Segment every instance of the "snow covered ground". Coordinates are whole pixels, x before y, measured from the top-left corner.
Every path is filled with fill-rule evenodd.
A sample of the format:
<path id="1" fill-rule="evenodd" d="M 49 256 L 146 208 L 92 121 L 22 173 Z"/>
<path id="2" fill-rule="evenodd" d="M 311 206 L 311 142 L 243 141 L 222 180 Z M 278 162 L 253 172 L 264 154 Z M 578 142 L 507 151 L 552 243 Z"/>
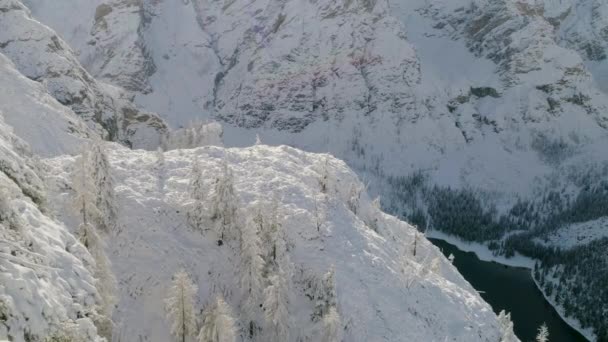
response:
<path id="1" fill-rule="evenodd" d="M 190 273 L 199 287 L 197 307 L 201 307 L 221 291 L 237 313 L 241 295 L 237 285 L 236 271 L 239 263 L 238 244 L 231 240 L 218 247 L 215 230 L 193 231 L 185 217 L 191 203 L 188 186 L 194 156 L 201 161 L 207 193 L 205 206 L 210 207 L 215 179 L 220 176 L 224 160 L 234 172 L 241 222 L 255 204 L 266 203 L 274 196 L 279 199 L 279 218 L 286 232 L 289 255 L 293 265 L 290 312 L 296 335 L 306 341 L 319 341 L 320 325 L 310 319 L 314 304 L 307 296 L 307 279 L 325 273 L 331 266 L 335 267 L 339 309 L 347 341 L 496 341 L 499 335 L 498 323 L 491 309 L 432 244 L 420 236 L 416 256 L 412 255 L 415 228 L 379 211 L 364 193 L 361 197 L 356 215 L 348 204 L 351 186 L 360 184 L 355 174 L 342 162 L 330 157 L 306 153 L 286 146 L 274 147 L 260 145 L 243 149 L 227 149 L 212 147 L 166 152 L 161 166 L 155 153 L 112 147 L 110 154 L 118 204 L 120 231 L 108 241 L 108 250 L 120 288 L 120 300 L 114 318 L 120 325 L 115 333 L 123 340 L 165 341 L 169 338 L 163 303 L 172 275 L 181 267 Z M 67 185 L 74 158 L 60 157 L 44 161 L 49 165 L 48 183 L 59 217 L 73 226 L 74 218 L 62 209 L 71 195 Z M 330 186 L 326 198 L 320 191 L 319 181 L 324 173 L 323 166 L 328 159 Z M 432 260 L 438 260 L 438 265 L 433 272 L 427 267 Z M 317 228 L 318 217 L 323 217 L 321 226 Z"/>
<path id="2" fill-rule="evenodd" d="M 46 195 L 42 181 L 38 175 L 37 165 L 24 142 L 12 133 L 12 129 L 0 118 L 0 339 L 14 342 L 41 341 L 65 328 L 81 332 L 79 341 L 88 342 L 100 341 L 92 320 L 97 314 L 98 296 L 91 270 L 94 265 L 92 257 L 62 223 L 52 218 L 46 209 Z"/>

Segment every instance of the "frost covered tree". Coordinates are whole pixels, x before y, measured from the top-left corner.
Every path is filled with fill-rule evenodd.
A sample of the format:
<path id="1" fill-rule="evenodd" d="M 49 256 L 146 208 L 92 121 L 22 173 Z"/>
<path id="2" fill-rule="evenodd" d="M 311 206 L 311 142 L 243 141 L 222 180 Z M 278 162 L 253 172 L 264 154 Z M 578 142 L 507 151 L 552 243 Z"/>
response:
<path id="1" fill-rule="evenodd" d="M 320 191 L 325 194 L 328 193 L 330 185 L 329 164 L 329 155 L 326 155 L 322 164 L 321 167 L 318 183 L 319 181 Z"/>
<path id="2" fill-rule="evenodd" d="M 234 176 L 232 171 L 225 160 L 222 164 L 222 173 L 216 181 L 213 194 L 212 195 L 212 219 L 218 223 L 218 232 L 222 240 L 226 237 L 233 238 L 237 238 L 236 233 L 235 235 L 238 204 L 238 200 L 235 193 L 234 184 Z"/>
<path id="3" fill-rule="evenodd" d="M 412 245 L 412 254 L 415 258 L 417 255 L 417 248 L 419 236 L 419 233 L 417 229 L 416 229 L 414 233 L 414 239 Z"/>
<path id="4" fill-rule="evenodd" d="M 0 224 L 2 224 L 6 227 L 14 230 L 18 230 L 21 225 L 19 217 L 13 208 L 11 204 L 11 196 L 9 190 L 3 187 L 0 187 Z"/>
<path id="5" fill-rule="evenodd" d="M 188 212 L 188 218 L 192 227 L 200 231 L 204 231 L 205 212 L 204 199 L 205 195 L 204 182 L 202 168 L 200 161 L 196 156 L 192 163 L 192 168 L 190 176 L 189 189 L 191 199 L 192 198 L 193 202 Z"/>
<path id="6" fill-rule="evenodd" d="M 263 291 L 264 281 L 263 275 L 264 269 L 264 260 L 262 257 L 262 244 L 258 232 L 261 216 L 261 212 L 250 218 L 244 228 L 240 230 L 241 234 L 240 243 L 240 263 L 239 270 L 241 291 L 243 292 L 244 303 L 243 304 L 243 316 L 249 320 L 249 324 L 252 325 L 257 312 Z M 250 328 L 252 333 L 253 327 Z"/>
<path id="7" fill-rule="evenodd" d="M 549 340 L 549 334 L 547 326 L 544 323 L 539 327 L 537 336 L 536 337 L 536 342 L 548 342 Z"/>
<path id="8" fill-rule="evenodd" d="M 329 310 L 323 317 L 323 335 L 322 342 L 342 342 L 342 325 L 340 316 L 336 307 L 332 306 Z"/>
<path id="9" fill-rule="evenodd" d="M 204 312 L 202 326 L 197 339 L 198 342 L 235 342 L 237 333 L 236 334 L 235 320 L 232 315 L 229 305 L 225 302 L 223 298 L 218 297 L 213 305 Z"/>
<path id="10" fill-rule="evenodd" d="M 185 271 L 181 270 L 174 275 L 172 284 L 169 289 L 168 294 L 165 300 L 167 314 L 167 318 L 171 325 L 171 333 L 178 342 L 185 342 L 196 334 L 196 316 L 194 306 L 195 295 L 197 290 L 197 286 L 192 281 L 189 276 Z"/>
<path id="11" fill-rule="evenodd" d="M 92 175 L 97 189 L 96 205 L 99 211 L 98 223 L 98 227 L 105 232 L 110 232 L 114 230 L 116 226 L 116 212 L 115 201 L 114 184 L 111 173 L 111 168 L 103 140 L 97 140 L 92 144 L 90 157 Z"/>
<path id="12" fill-rule="evenodd" d="M 379 233 L 378 216 L 379 214 L 380 216 L 381 208 L 381 201 L 380 197 L 378 197 L 373 201 L 372 202 L 372 209 L 369 213 L 366 222 L 376 233 Z"/>
<path id="13" fill-rule="evenodd" d="M 350 210 L 356 215 L 358 214 L 360 204 L 361 194 L 362 194 L 364 189 L 362 185 L 354 183 L 351 186 L 349 194 L 348 202 L 347 202 Z"/>
<path id="14" fill-rule="evenodd" d="M 290 302 L 289 297 L 289 288 L 287 276 L 283 270 L 279 267 L 278 271 L 270 277 L 270 285 L 265 289 L 264 294 L 265 298 L 264 303 L 265 317 L 267 325 L 268 342 L 282 342 L 289 341 L 290 337 L 290 316 L 288 307 Z"/>
<path id="15" fill-rule="evenodd" d="M 80 225 L 79 235 L 79 239 L 88 250 L 95 262 L 93 274 L 95 281 L 95 286 L 100 298 L 99 309 L 99 314 L 92 318 L 99 332 L 99 335 L 109 339 L 112 335 L 113 324 L 111 318 L 116 299 L 115 295 L 116 291 L 116 280 L 111 270 L 111 264 L 104 250 L 104 243 L 98 234 L 96 229 L 89 223 L 85 224 Z"/>
<path id="16" fill-rule="evenodd" d="M 159 146 L 156 152 L 156 156 L 155 169 L 157 170 L 158 176 L 157 182 L 158 186 L 158 190 L 161 192 L 163 191 L 165 184 L 166 170 L 165 161 L 165 157 L 163 148 Z"/>
<path id="17" fill-rule="evenodd" d="M 82 151 L 80 156 L 76 160 L 74 165 L 75 167 L 72 176 L 72 184 L 75 194 L 73 201 L 73 207 L 78 212 L 81 217 L 81 222 L 83 226 L 98 222 L 100 214 L 100 212 L 97 206 L 97 194 L 98 190 L 95 181 L 92 176 L 93 172 L 90 162 L 90 150 L 85 146 Z"/>
<path id="18" fill-rule="evenodd" d="M 315 320 L 322 318 L 327 314 L 332 307 L 335 308 L 337 305 L 337 295 L 335 277 L 335 268 L 332 266 L 323 276 L 317 286 L 315 297 L 316 299 L 315 308 L 313 316 Z"/>
<path id="19" fill-rule="evenodd" d="M 441 259 L 438 257 L 436 257 L 432 259 L 430 264 L 429 267 L 430 272 L 437 274 L 439 274 L 441 270 Z"/>
<path id="20" fill-rule="evenodd" d="M 273 273 L 277 271 L 279 266 L 281 266 L 285 272 L 289 273 L 291 269 L 287 247 L 288 249 L 284 228 L 280 221 L 279 214 L 280 209 L 278 200 L 275 195 L 271 203 L 263 209 L 266 214 L 262 216 L 266 219 L 263 226 L 262 236 L 265 244 L 264 247 L 265 252 L 264 257 L 267 268 L 267 273 Z"/>
<path id="21" fill-rule="evenodd" d="M 515 335 L 513 329 L 513 325 L 510 314 L 502 310 L 498 316 L 498 321 L 500 325 L 501 333 L 501 338 L 500 342 L 517 342 L 518 340 Z"/>
<path id="22" fill-rule="evenodd" d="M 72 184 L 76 194 L 73 201 L 74 207 L 81 217 L 81 223 L 78 230 L 79 239 L 89 251 L 95 262 L 95 266 L 93 274 L 96 279 L 95 286 L 101 299 L 100 307 L 101 314 L 94 318 L 95 323 L 102 336 L 111 336 L 112 326 L 110 319 L 115 301 L 116 282 L 111 269 L 110 263 L 104 251 L 104 245 L 102 239 L 100 238 L 94 225 L 99 224 L 101 217 L 101 213 L 97 206 L 97 196 L 98 188 L 94 178 L 94 173 L 92 169 L 90 151 L 90 147 L 85 146 L 81 154 L 77 159 L 72 177 Z"/>

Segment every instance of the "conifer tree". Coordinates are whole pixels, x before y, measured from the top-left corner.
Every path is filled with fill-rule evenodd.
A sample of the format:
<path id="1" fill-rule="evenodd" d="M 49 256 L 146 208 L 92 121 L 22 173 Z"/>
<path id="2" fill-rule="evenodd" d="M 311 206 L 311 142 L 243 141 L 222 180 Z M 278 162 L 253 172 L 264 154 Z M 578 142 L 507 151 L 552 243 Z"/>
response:
<path id="1" fill-rule="evenodd" d="M 163 148 L 159 146 L 156 152 L 156 160 L 155 167 L 158 173 L 158 180 L 157 178 L 158 189 L 161 193 L 163 191 L 165 184 L 166 170 L 165 161 L 165 157 Z"/>
<path id="2" fill-rule="evenodd" d="M 18 230 L 21 225 L 19 217 L 16 213 L 11 204 L 11 196 L 9 190 L 3 187 L 0 187 L 0 223 L 7 227 L 11 229 Z"/>
<path id="3" fill-rule="evenodd" d="M 317 289 L 316 298 L 314 317 L 317 319 L 319 319 L 323 317 L 329 312 L 330 308 L 337 306 L 337 298 L 335 278 L 335 268 L 332 266 L 323 276 Z"/>
<path id="4" fill-rule="evenodd" d="M 111 168 L 103 140 L 97 140 L 92 144 L 90 158 L 92 176 L 94 180 L 97 191 L 96 205 L 100 214 L 98 218 L 98 228 L 107 233 L 113 231 L 116 226 L 116 215 L 115 199 L 114 184 L 111 173 Z"/>
<path id="5" fill-rule="evenodd" d="M 229 305 L 220 297 L 218 297 L 213 305 L 204 312 L 202 327 L 198 336 L 198 342 L 236 342 L 236 334 L 235 321 L 232 315 Z"/>
<path id="6" fill-rule="evenodd" d="M 290 316 L 288 308 L 289 306 L 289 287 L 285 272 L 279 267 L 278 271 L 270 277 L 270 284 L 264 291 L 265 298 L 264 305 L 265 315 L 267 326 L 268 342 L 282 342 L 289 341 L 290 337 Z"/>
<path id="7" fill-rule="evenodd" d="M 549 334 L 547 326 L 544 323 L 539 327 L 537 336 L 536 337 L 536 342 L 548 342 L 549 340 Z"/>
<path id="8" fill-rule="evenodd" d="M 510 314 L 503 310 L 498 314 L 498 319 L 501 331 L 501 338 L 500 342 L 516 342 L 519 340 L 515 336 L 513 329 L 513 325 Z"/>
<path id="9" fill-rule="evenodd" d="M 95 286 L 99 294 L 101 300 L 100 305 L 100 315 L 93 317 L 95 323 L 101 335 L 108 338 L 112 336 L 112 323 L 110 319 L 115 301 L 116 281 L 111 271 L 110 263 L 104 251 L 104 245 L 102 239 L 100 238 L 94 225 L 100 223 L 101 219 L 101 213 L 97 206 L 97 196 L 98 188 L 94 176 L 91 163 L 90 146 L 85 146 L 81 154 L 77 159 L 75 163 L 75 168 L 72 177 L 72 184 L 76 193 L 74 198 L 73 205 L 81 217 L 81 223 L 78 230 L 78 235 L 80 240 L 89 251 L 95 262 L 95 266 L 93 274 L 96 279 Z"/>
<path id="10" fill-rule="evenodd" d="M 319 180 L 320 191 L 325 194 L 327 194 L 329 190 L 330 185 L 329 164 L 329 155 L 326 155 L 322 164 L 320 173 Z"/>
<path id="11" fill-rule="evenodd" d="M 189 189 L 190 195 L 193 201 L 188 213 L 188 218 L 191 226 L 200 231 L 203 231 L 203 227 L 205 218 L 205 209 L 204 204 L 205 192 L 202 168 L 198 157 L 195 157 L 192 163 L 192 169 L 190 177 Z"/>
<path id="12" fill-rule="evenodd" d="M 225 237 L 232 238 L 237 238 L 235 232 L 236 228 L 237 210 L 238 206 L 234 186 L 234 177 L 232 171 L 225 160 L 222 165 L 222 173 L 216 181 L 212 198 L 213 207 L 212 208 L 212 218 L 218 223 L 218 233 L 220 234 L 222 241 Z"/>
<path id="13" fill-rule="evenodd" d="M 90 152 L 87 146 L 85 146 L 82 151 L 80 156 L 76 160 L 74 165 L 75 167 L 72 176 L 72 185 L 75 192 L 73 203 L 73 207 L 79 214 L 81 218 L 81 224 L 84 226 L 98 222 L 101 214 L 97 206 L 97 187 L 92 175 L 92 168 L 89 161 L 90 156 Z"/>
<path id="14" fill-rule="evenodd" d="M 174 275 L 172 284 L 165 300 L 167 314 L 167 318 L 171 325 L 171 333 L 177 342 L 185 342 L 195 335 L 196 331 L 196 318 L 194 306 L 195 295 L 198 287 L 193 283 L 188 275 L 185 271 L 181 270 Z"/>
<path id="15" fill-rule="evenodd" d="M 329 310 L 323 317 L 323 324 L 324 328 L 323 333 L 323 342 L 342 342 L 342 328 L 341 319 L 339 314 L 335 306 L 332 306 Z"/>
<path id="16" fill-rule="evenodd" d="M 240 253 L 240 284 L 244 299 L 243 308 L 243 317 L 249 319 L 251 325 L 260 304 L 264 281 L 263 277 L 264 267 L 264 260 L 262 257 L 262 248 L 258 230 L 258 224 L 261 213 L 259 213 L 250 218 L 245 226 L 241 231 L 241 235 L 240 242 L 241 246 Z"/>

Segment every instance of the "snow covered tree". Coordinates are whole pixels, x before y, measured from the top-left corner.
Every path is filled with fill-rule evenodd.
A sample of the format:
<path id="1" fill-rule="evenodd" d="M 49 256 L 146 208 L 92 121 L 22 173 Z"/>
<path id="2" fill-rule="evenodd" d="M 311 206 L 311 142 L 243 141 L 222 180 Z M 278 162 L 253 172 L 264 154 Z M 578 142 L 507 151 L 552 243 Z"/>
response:
<path id="1" fill-rule="evenodd" d="M 164 188 L 165 184 L 166 171 L 165 160 L 164 151 L 162 147 L 158 147 L 157 151 L 156 152 L 156 156 L 155 169 L 156 169 L 158 173 L 158 177 L 157 181 L 159 191 L 162 192 Z"/>
<path id="2" fill-rule="evenodd" d="M 74 209 L 78 212 L 81 217 L 81 222 L 84 227 L 92 223 L 97 223 L 101 214 L 97 206 L 97 192 L 98 190 L 95 181 L 92 176 L 93 172 L 90 163 L 90 152 L 88 146 L 85 146 L 82 151 L 81 155 L 75 161 L 75 167 L 72 176 L 72 185 L 76 193 L 73 202 Z"/>
<path id="3" fill-rule="evenodd" d="M 95 266 L 93 274 L 96 279 L 95 286 L 99 294 L 101 300 L 100 307 L 100 315 L 93 317 L 95 324 L 103 337 L 111 337 L 112 333 L 112 323 L 110 319 L 115 301 L 116 281 L 110 267 L 110 263 L 105 253 L 102 239 L 100 238 L 94 225 L 100 224 L 102 214 L 97 206 L 97 198 L 98 188 L 94 177 L 95 173 L 92 169 L 90 150 L 90 146 L 85 146 L 81 154 L 76 160 L 72 183 L 76 194 L 74 198 L 73 206 L 78 212 L 82 219 L 78 231 L 78 235 L 80 240 L 89 251 L 95 262 Z"/>
<path id="4" fill-rule="evenodd" d="M 318 233 L 320 233 L 321 229 L 323 226 L 327 219 L 326 201 L 319 201 L 316 196 L 313 197 L 314 201 L 314 208 L 313 206 L 314 213 L 313 211 L 315 227 Z"/>
<path id="5" fill-rule="evenodd" d="M 332 306 L 329 310 L 323 317 L 323 328 L 324 326 L 322 342 L 342 342 L 342 326 L 341 319 L 336 307 Z"/>
<path id="6" fill-rule="evenodd" d="M 2 224 L 6 227 L 14 230 L 18 230 L 21 226 L 19 217 L 16 213 L 11 204 L 11 196 L 9 190 L 4 188 L 5 187 L 0 187 L 0 224 Z"/>
<path id="7" fill-rule="evenodd" d="M 438 257 L 434 257 L 436 258 L 433 258 L 429 266 L 430 273 L 431 272 L 437 274 L 439 274 L 441 270 L 441 259 Z"/>
<path id="8" fill-rule="evenodd" d="M 219 296 L 213 306 L 204 311 L 202 327 L 197 338 L 197 342 L 235 342 L 237 333 L 236 334 L 235 322 L 229 305 Z"/>
<path id="9" fill-rule="evenodd" d="M 261 139 L 259 135 L 260 134 L 256 134 L 255 146 L 256 145 L 261 145 L 262 143 Z"/>
<path id="10" fill-rule="evenodd" d="M 245 226 L 241 231 L 241 235 L 240 242 L 241 246 L 240 253 L 240 265 L 239 270 L 240 280 L 240 284 L 244 299 L 243 308 L 243 317 L 247 318 L 251 325 L 259 307 L 264 281 L 263 277 L 264 267 L 264 261 L 262 257 L 262 252 L 261 241 L 258 232 L 258 221 L 261 217 L 259 213 L 250 218 Z"/>
<path id="11" fill-rule="evenodd" d="M 417 229 L 416 229 L 414 233 L 414 239 L 412 245 L 412 254 L 415 258 L 417 255 L 417 248 L 419 236 L 419 233 Z"/>
<path id="12" fill-rule="evenodd" d="M 98 227 L 105 232 L 110 232 L 114 230 L 116 226 L 116 216 L 117 218 L 115 203 L 114 183 L 111 174 L 111 168 L 103 140 L 97 140 L 92 144 L 91 151 L 91 168 L 92 174 L 97 190 L 96 205 L 100 214 L 98 218 Z"/>
<path id="13" fill-rule="evenodd" d="M 354 183 L 350 185 L 352 186 L 351 187 L 349 195 L 348 202 L 347 202 L 350 210 L 356 215 L 358 214 L 360 203 L 361 195 L 364 189 L 362 185 Z"/>
<path id="14" fill-rule="evenodd" d="M 513 329 L 513 325 L 510 314 L 502 310 L 498 316 L 498 320 L 500 325 L 501 333 L 501 338 L 500 342 L 517 342 L 518 340 L 515 335 Z"/>
<path id="15" fill-rule="evenodd" d="M 315 296 L 316 300 L 314 313 L 313 315 L 313 319 L 316 320 L 323 318 L 329 311 L 333 307 L 335 308 L 337 305 L 337 296 L 335 278 L 335 268 L 332 266 L 324 275 L 317 287 Z"/>
<path id="16" fill-rule="evenodd" d="M 376 233 L 379 233 L 378 220 L 378 215 L 380 215 L 381 209 L 381 201 L 380 197 L 378 197 L 373 201 L 372 202 L 372 209 L 369 213 L 366 222 Z"/>
<path id="17" fill-rule="evenodd" d="M 236 227 L 237 211 L 238 206 L 237 204 L 238 200 L 235 193 L 234 184 L 234 177 L 232 171 L 225 160 L 222 164 L 222 173 L 216 181 L 213 194 L 212 195 L 212 219 L 216 221 L 218 225 L 218 232 L 220 235 L 222 240 L 226 237 L 233 238 L 237 238 L 237 234 L 235 234 Z"/>
<path id="18" fill-rule="evenodd" d="M 181 270 L 174 275 L 172 284 L 165 300 L 167 314 L 167 318 L 170 322 L 171 326 L 171 333 L 178 342 L 185 342 L 196 334 L 196 318 L 194 306 L 195 295 L 198 287 L 192 282 L 189 276 L 185 271 Z"/>
<path id="19" fill-rule="evenodd" d="M 111 320 L 112 313 L 116 302 L 116 280 L 111 270 L 111 264 L 104 250 L 104 243 L 98 234 L 96 229 L 90 224 L 82 224 L 79 228 L 79 239 L 88 250 L 95 262 L 93 275 L 96 280 L 95 285 L 100 298 L 99 309 L 99 314 L 92 318 L 99 332 L 99 335 L 110 339 L 112 335 L 113 324 Z"/>
<path id="20" fill-rule="evenodd" d="M 289 288 L 287 276 L 280 266 L 278 271 L 270 277 L 270 285 L 264 290 L 265 299 L 263 307 L 264 307 L 267 326 L 268 342 L 285 342 L 290 340 L 290 317 L 288 308 L 290 303 L 289 298 Z"/>
<path id="21" fill-rule="evenodd" d="M 190 195 L 193 201 L 188 213 L 188 218 L 191 226 L 200 231 L 203 231 L 205 217 L 204 196 L 205 192 L 203 174 L 201 164 L 199 158 L 195 157 L 192 163 L 192 169 L 190 177 L 189 189 Z"/>
<path id="22" fill-rule="evenodd" d="M 539 327 L 537 336 L 536 337 L 536 342 L 548 342 L 549 340 L 549 334 L 547 326 L 544 323 Z"/>
<path id="23" fill-rule="evenodd" d="M 289 258 L 287 251 L 287 243 L 284 228 L 280 221 L 279 214 L 279 203 L 277 197 L 274 195 L 272 202 L 262 210 L 266 213 L 263 216 L 265 220 L 262 233 L 262 238 L 265 244 L 264 247 L 265 252 L 264 257 L 266 264 L 267 272 L 265 273 L 271 274 L 277 271 L 278 267 L 281 266 L 285 272 L 289 273 L 291 269 Z"/>
<path id="24" fill-rule="evenodd" d="M 320 172 L 319 180 L 319 184 L 321 192 L 325 194 L 329 191 L 330 184 L 329 165 L 329 155 L 326 155 L 322 164 Z"/>

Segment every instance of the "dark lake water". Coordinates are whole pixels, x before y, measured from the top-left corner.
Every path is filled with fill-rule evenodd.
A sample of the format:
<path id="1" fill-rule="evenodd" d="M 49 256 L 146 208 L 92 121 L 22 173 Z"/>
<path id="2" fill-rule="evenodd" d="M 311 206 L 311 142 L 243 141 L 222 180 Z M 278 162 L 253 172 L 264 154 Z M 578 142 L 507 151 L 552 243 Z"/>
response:
<path id="1" fill-rule="evenodd" d="M 446 256 L 453 254 L 455 258 L 454 265 L 459 271 L 492 307 L 496 313 L 505 310 L 511 314 L 514 325 L 514 331 L 522 342 L 534 341 L 538 328 L 544 321 L 549 329 L 551 342 L 583 342 L 587 341 L 583 336 L 564 322 L 554 309 L 545 299 L 534 283 L 529 269 L 510 267 L 493 262 L 480 261 L 474 253 L 461 251 L 457 247 L 442 240 L 430 239 L 433 243 L 441 249 Z"/>

